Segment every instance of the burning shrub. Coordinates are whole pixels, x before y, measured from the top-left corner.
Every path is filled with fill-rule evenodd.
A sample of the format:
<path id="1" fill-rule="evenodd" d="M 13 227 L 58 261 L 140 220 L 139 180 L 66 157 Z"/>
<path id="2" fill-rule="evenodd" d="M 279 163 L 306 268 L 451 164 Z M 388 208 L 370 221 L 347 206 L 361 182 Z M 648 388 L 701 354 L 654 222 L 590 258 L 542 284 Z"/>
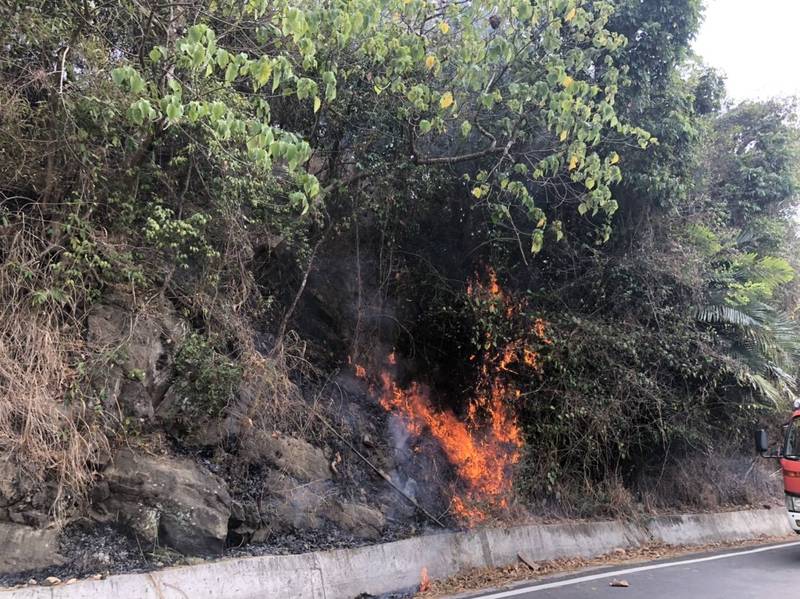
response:
<path id="1" fill-rule="evenodd" d="M 454 411 L 436 407 L 429 387 L 414 381 L 405 388 L 396 382 L 396 357 L 391 354 L 380 375 L 380 404 L 384 409 L 401 417 L 408 432 L 418 438 L 428 434 L 435 439 L 458 477 L 458 481 L 453 487 L 450 507 L 459 520 L 471 525 L 484 520 L 489 513 L 508 508 L 513 482 L 513 467 L 520 461 L 523 436 L 517 418 L 517 405 L 522 395 L 521 382 L 540 372 L 538 346 L 551 344 L 545 333 L 545 324 L 540 318 L 527 323 L 523 314 L 525 302 L 515 300 L 501 290 L 494 272 L 489 271 L 485 285 L 477 279 L 468 286 L 467 293 L 477 308 L 506 321 L 510 329 L 525 332 L 515 339 L 503 338 L 497 328 L 487 326 L 482 336 L 480 350 L 469 359 L 477 365 L 477 379 L 460 418 Z M 356 365 L 356 374 L 363 379 L 365 372 L 363 367 Z"/>

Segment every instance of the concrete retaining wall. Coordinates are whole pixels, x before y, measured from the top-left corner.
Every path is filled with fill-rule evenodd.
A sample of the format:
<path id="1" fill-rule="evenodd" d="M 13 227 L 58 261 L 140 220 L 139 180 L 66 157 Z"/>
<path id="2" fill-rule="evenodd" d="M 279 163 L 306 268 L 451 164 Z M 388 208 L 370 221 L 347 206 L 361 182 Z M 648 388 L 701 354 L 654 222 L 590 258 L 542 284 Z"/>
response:
<path id="1" fill-rule="evenodd" d="M 376 595 L 415 586 L 424 566 L 432 578 L 446 577 L 466 568 L 504 565 L 517 561 L 519 552 L 529 559 L 539 561 L 563 557 L 594 557 L 616 548 L 632 548 L 651 541 L 673 544 L 698 544 L 786 535 L 792 532 L 782 510 L 753 510 L 723 513 L 656 517 L 643 524 L 615 521 L 516 526 L 511 528 L 488 528 L 460 533 L 442 533 L 373 546 L 288 556 L 247 557 L 167 569 L 146 574 L 120 575 L 97 581 L 85 581 L 49 588 L 35 587 L 0 590 L 0 599 L 94 599 L 98 597 L 120 599 L 349 599 L 365 592 Z"/>

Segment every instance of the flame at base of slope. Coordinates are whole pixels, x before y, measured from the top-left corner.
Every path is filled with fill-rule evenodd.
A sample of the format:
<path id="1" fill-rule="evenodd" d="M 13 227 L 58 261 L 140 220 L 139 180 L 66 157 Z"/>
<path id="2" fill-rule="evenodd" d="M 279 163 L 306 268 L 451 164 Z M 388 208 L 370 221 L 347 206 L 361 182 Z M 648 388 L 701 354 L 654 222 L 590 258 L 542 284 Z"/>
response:
<path id="1" fill-rule="evenodd" d="M 431 588 L 431 583 L 429 575 L 426 567 L 423 567 L 420 574 L 420 583 L 418 588 L 418 592 L 428 592 Z"/>
<path id="2" fill-rule="evenodd" d="M 450 505 L 457 518 L 470 525 L 480 522 L 491 512 L 507 508 L 512 488 L 512 468 L 520 461 L 523 439 L 516 417 L 516 406 L 521 394 L 515 383 L 519 371 L 540 374 L 539 354 L 528 344 L 533 341 L 545 345 L 552 344 L 545 334 L 545 323 L 540 319 L 525 323 L 525 302 L 514 302 L 499 286 L 495 273 L 489 269 L 488 284 L 470 283 L 466 292 L 474 301 L 487 307 L 489 312 L 503 317 L 509 322 L 519 322 L 519 330 L 528 330 L 528 335 L 498 346 L 494 337 L 486 333 L 486 350 L 480 358 L 479 376 L 473 397 L 469 400 L 463 421 L 451 411 L 438 409 L 431 400 L 429 388 L 415 382 L 404 388 L 397 384 L 392 374 L 396 365 L 395 354 L 388 355 L 388 363 L 381 373 L 380 405 L 386 410 L 401 416 L 409 433 L 417 437 L 428 434 L 436 440 L 461 482 L 454 490 Z M 364 368 L 356 365 L 356 376 L 367 379 Z"/>
<path id="3" fill-rule="evenodd" d="M 464 490 L 453 495 L 451 506 L 457 517 L 471 525 L 484 520 L 489 509 L 507 507 L 511 484 L 510 468 L 520 460 L 521 434 L 513 414 L 502 395 L 491 397 L 481 396 L 469 406 L 470 417 L 465 421 L 460 420 L 453 412 L 435 409 L 430 399 L 430 391 L 426 386 L 415 383 L 404 389 L 398 386 L 388 371 L 381 373 L 382 386 L 380 403 L 383 408 L 402 416 L 410 433 L 419 437 L 427 432 L 437 441 L 464 486 Z M 485 413 L 485 417 L 478 417 L 479 412 Z M 495 387 L 499 392 L 506 389 Z"/>

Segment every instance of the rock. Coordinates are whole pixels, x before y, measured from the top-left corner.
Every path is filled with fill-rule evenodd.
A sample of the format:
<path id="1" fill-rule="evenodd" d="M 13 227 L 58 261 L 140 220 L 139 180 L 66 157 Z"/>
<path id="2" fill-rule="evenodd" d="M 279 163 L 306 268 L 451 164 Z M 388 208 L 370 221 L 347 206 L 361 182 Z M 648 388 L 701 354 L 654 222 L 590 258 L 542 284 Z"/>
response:
<path id="1" fill-rule="evenodd" d="M 109 488 L 109 497 L 97 508 L 111 515 L 131 532 L 149 543 L 167 546 L 187 555 L 220 553 L 224 547 L 231 510 L 231 500 L 224 481 L 187 458 L 158 457 L 136 453 L 126 449 L 118 452 L 104 476 Z"/>
<path id="2" fill-rule="evenodd" d="M 93 504 L 99 504 L 106 500 L 110 497 L 110 490 L 107 481 L 98 481 L 92 488 L 90 492 L 90 498 Z"/>
<path id="3" fill-rule="evenodd" d="M 155 547 L 158 542 L 159 526 L 161 513 L 160 508 L 144 506 L 135 506 L 126 515 L 126 523 L 131 532 L 146 546 Z"/>
<path id="4" fill-rule="evenodd" d="M 9 505 L 15 501 L 19 493 L 17 481 L 17 469 L 11 460 L 11 455 L 0 456 L 0 504 L 5 505 Z"/>
<path id="5" fill-rule="evenodd" d="M 343 529 L 360 538 L 374 540 L 380 538 L 386 523 L 385 517 L 381 511 L 363 504 L 343 502 L 337 500 L 326 506 L 325 517 L 332 522 Z"/>
<path id="6" fill-rule="evenodd" d="M 32 578 L 27 581 L 28 586 L 29 585 L 34 586 L 38 584 L 37 580 L 33 578 Z"/>
<path id="7" fill-rule="evenodd" d="M 43 528 L 47 526 L 50 521 L 49 517 L 45 512 L 33 509 L 29 510 L 26 510 L 21 513 L 22 521 L 27 525 L 37 528 Z"/>
<path id="8" fill-rule="evenodd" d="M 268 528 L 264 528 L 254 531 L 251 537 L 250 542 L 254 544 L 258 544 L 266 542 L 270 538 L 273 531 Z"/>
<path id="9" fill-rule="evenodd" d="M 322 514 L 325 505 L 326 497 L 332 493 L 332 485 L 327 481 L 317 481 L 309 483 L 301 483 L 297 480 L 285 474 L 274 471 L 268 474 L 265 481 L 265 488 L 271 496 L 265 508 L 267 524 L 267 530 L 271 532 L 285 532 L 291 530 L 317 530 L 325 523 Z"/>
<path id="10" fill-rule="evenodd" d="M 303 440 L 275 433 L 255 432 L 245 438 L 240 454 L 247 462 L 258 463 L 265 461 L 295 478 L 305 482 L 331 479 L 331 474 L 328 460 L 322 450 Z"/>
<path id="11" fill-rule="evenodd" d="M 57 552 L 58 543 L 56 530 L 52 528 L 46 529 L 37 529 L 27 526 L 9 523 L 0 523 L 0 574 L 51 567 L 63 564 L 64 560 Z"/>
<path id="12" fill-rule="evenodd" d="M 43 586 L 54 586 L 61 583 L 61 579 L 57 577 L 53 576 L 48 576 L 50 577 L 45 578 L 43 582 L 42 583 Z"/>
<path id="13" fill-rule="evenodd" d="M 120 409 L 125 415 L 145 419 L 152 418 L 155 408 L 163 397 L 169 385 L 174 353 L 185 336 L 187 327 L 177 316 L 171 304 L 163 298 L 156 299 L 139 311 L 134 307 L 130 299 L 120 296 L 111 296 L 105 303 L 94 306 L 87 317 L 87 334 L 88 348 L 94 353 L 105 358 L 93 369 L 92 384 L 105 399 L 105 407 L 113 413 Z"/>
<path id="14" fill-rule="evenodd" d="M 22 464 L 18 464 L 8 451 L 0 455 L 0 507 L 0 521 L 6 521 L 36 527 L 44 527 L 50 522 L 46 512 L 52 504 L 53 488 L 36 482 Z"/>

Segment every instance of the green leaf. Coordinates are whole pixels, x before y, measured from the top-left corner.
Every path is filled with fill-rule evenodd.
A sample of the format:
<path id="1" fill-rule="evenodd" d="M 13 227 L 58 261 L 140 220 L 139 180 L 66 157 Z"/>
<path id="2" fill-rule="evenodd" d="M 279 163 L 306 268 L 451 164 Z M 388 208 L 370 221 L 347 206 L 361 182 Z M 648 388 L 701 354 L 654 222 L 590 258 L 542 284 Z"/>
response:
<path id="1" fill-rule="evenodd" d="M 126 68 L 117 68 L 112 71 L 112 79 L 116 85 L 121 86 L 127 80 L 128 74 Z"/>
<path id="2" fill-rule="evenodd" d="M 144 79 L 137 73 L 133 72 L 130 77 L 129 81 L 131 90 L 132 93 L 137 94 L 141 93 L 145 88 L 146 84 Z"/>
<path id="3" fill-rule="evenodd" d="M 184 110 L 183 106 L 177 101 L 173 101 L 166 105 L 166 114 L 169 120 L 174 121 L 172 122 L 179 120 L 183 114 Z"/>
<path id="4" fill-rule="evenodd" d="M 539 253 L 543 246 L 543 232 L 541 229 L 537 229 L 533 232 L 532 237 L 531 252 L 535 254 Z"/>
<path id="5" fill-rule="evenodd" d="M 235 62 L 228 63 L 225 73 L 225 82 L 229 83 L 233 82 L 236 78 L 238 74 L 238 68 Z"/>

